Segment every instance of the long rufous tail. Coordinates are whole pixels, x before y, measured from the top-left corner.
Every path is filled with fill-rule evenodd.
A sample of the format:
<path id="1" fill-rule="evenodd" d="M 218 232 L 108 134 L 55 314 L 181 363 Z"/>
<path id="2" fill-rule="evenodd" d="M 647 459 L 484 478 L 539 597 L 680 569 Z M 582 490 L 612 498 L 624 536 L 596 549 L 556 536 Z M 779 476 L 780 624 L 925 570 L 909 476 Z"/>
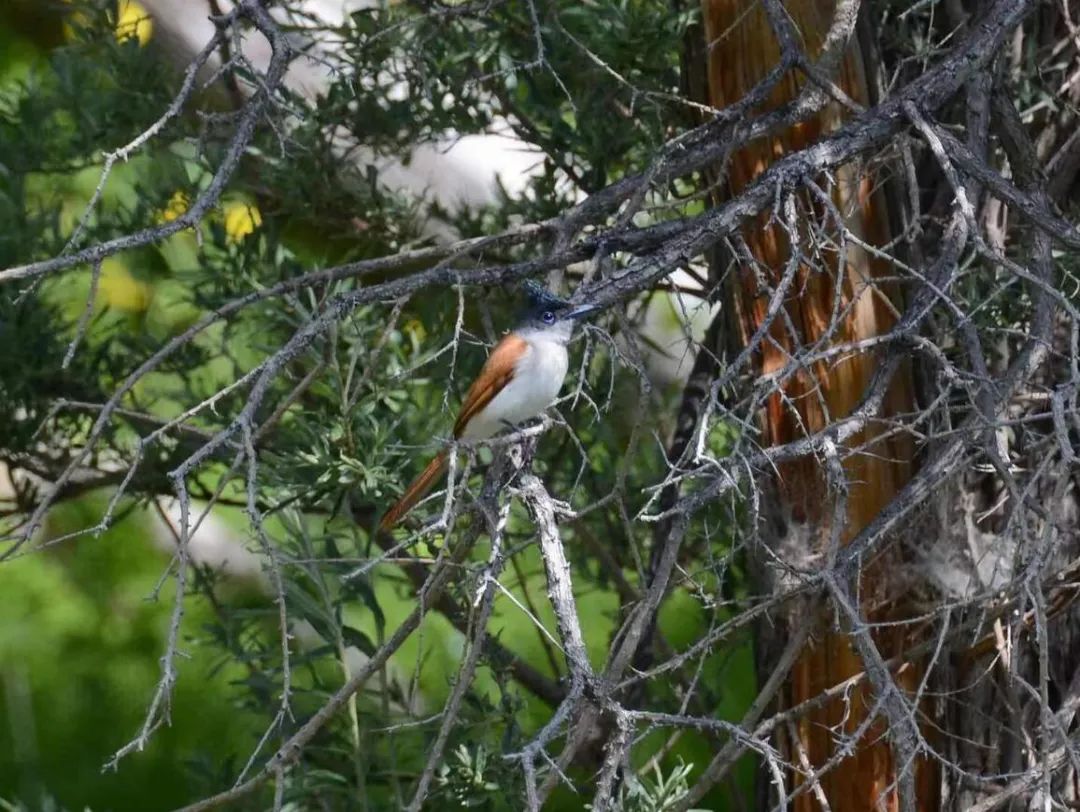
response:
<path id="1" fill-rule="evenodd" d="M 420 501 L 442 474 L 447 464 L 446 452 L 439 452 L 424 470 L 409 486 L 400 498 L 386 513 L 380 522 L 379 527 L 381 531 L 389 531 Z"/>

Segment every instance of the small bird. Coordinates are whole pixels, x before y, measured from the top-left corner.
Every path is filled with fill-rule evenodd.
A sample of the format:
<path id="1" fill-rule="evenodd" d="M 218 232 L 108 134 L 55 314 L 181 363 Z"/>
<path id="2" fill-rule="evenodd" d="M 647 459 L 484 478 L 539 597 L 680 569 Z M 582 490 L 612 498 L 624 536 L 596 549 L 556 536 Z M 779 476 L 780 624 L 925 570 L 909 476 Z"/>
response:
<path id="1" fill-rule="evenodd" d="M 529 304 L 516 327 L 502 338 L 491 352 L 479 374 L 468 390 L 453 429 L 453 438 L 463 440 L 483 440 L 493 436 L 503 429 L 539 415 L 555 401 L 568 369 L 568 345 L 575 321 L 598 309 L 596 304 L 575 305 L 554 295 L 530 280 L 524 284 Z M 447 452 L 442 450 L 412 483 L 398 501 L 386 512 L 379 525 L 380 530 L 390 530 L 418 503 L 442 474 L 447 464 Z"/>

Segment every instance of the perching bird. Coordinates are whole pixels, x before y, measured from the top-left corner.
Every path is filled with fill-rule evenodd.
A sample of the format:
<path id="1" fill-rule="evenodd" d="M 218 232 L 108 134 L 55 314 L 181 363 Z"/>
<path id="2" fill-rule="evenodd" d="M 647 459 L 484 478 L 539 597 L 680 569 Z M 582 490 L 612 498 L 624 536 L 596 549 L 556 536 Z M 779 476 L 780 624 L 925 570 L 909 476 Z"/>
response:
<path id="1" fill-rule="evenodd" d="M 590 304 L 575 306 L 530 281 L 524 284 L 529 303 L 517 326 L 497 343 L 465 397 L 453 429 L 454 439 L 479 440 L 490 438 L 500 431 L 540 414 L 555 401 L 568 369 L 567 347 L 576 320 L 596 310 L 598 306 Z M 390 530 L 418 503 L 442 474 L 447 464 L 447 454 L 443 450 L 434 458 L 380 521 L 380 530 Z"/>

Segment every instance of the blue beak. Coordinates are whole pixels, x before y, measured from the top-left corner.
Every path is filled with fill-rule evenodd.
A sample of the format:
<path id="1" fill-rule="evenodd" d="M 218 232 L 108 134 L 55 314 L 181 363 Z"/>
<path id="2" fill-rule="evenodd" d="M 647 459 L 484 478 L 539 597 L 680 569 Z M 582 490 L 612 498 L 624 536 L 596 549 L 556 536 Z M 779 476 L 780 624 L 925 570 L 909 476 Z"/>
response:
<path id="1" fill-rule="evenodd" d="M 563 317 L 568 319 L 575 320 L 582 318 L 600 309 L 600 306 L 595 304 L 583 304 L 573 308 Z"/>

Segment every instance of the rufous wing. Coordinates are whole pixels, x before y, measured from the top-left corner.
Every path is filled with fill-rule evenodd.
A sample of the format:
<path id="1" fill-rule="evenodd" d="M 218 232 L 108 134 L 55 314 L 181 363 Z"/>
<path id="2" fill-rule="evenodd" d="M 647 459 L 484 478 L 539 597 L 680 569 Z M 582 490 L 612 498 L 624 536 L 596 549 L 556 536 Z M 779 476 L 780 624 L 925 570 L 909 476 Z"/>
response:
<path id="1" fill-rule="evenodd" d="M 476 379 L 467 392 L 454 427 L 454 437 L 460 439 L 470 420 L 487 406 L 512 379 L 518 362 L 528 349 L 528 342 L 511 332 L 499 341 L 492 351 Z"/>

